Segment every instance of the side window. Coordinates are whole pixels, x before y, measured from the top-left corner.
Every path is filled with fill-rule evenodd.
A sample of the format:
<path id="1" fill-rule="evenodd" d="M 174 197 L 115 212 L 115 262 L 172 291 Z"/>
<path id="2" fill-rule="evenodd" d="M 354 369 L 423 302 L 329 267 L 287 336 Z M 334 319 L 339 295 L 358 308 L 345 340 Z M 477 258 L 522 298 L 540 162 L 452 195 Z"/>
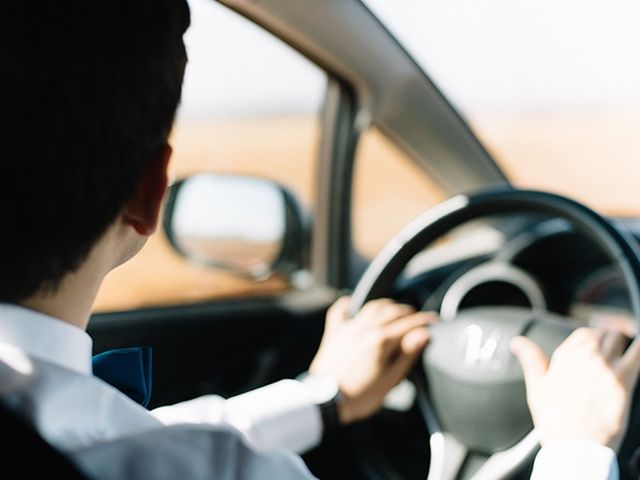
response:
<path id="1" fill-rule="evenodd" d="M 354 248 L 359 255 L 369 259 L 375 257 L 388 241 L 408 223 L 426 210 L 445 200 L 447 196 L 443 189 L 438 185 L 407 156 L 409 155 L 373 126 L 362 134 L 356 154 L 353 190 L 352 231 Z"/>
<path id="2" fill-rule="evenodd" d="M 312 212 L 313 178 L 320 128 L 318 116 L 326 85 L 326 74 L 289 46 L 244 18 L 211 0 L 190 0 L 192 23 L 185 37 L 189 60 L 177 120 L 170 139 L 174 151 L 170 168 L 176 180 L 198 172 L 230 173 L 271 179 L 286 187 L 300 202 L 304 210 Z M 274 294 L 292 288 L 285 279 L 276 277 L 254 280 L 189 262 L 175 252 L 160 227 L 137 256 L 111 273 L 105 280 L 94 307 L 95 311 L 123 310 L 149 306 L 173 305 L 252 295 Z"/>

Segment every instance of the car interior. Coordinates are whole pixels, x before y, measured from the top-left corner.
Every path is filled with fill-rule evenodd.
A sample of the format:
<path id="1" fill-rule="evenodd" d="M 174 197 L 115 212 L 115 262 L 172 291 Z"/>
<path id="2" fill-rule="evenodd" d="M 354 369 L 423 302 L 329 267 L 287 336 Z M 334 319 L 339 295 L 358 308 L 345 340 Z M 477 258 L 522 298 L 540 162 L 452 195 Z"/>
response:
<path id="1" fill-rule="evenodd" d="M 255 282 L 280 281 L 286 287 L 259 293 L 127 308 L 99 308 L 88 325 L 96 354 L 113 348 L 143 345 L 154 348 L 152 408 L 208 394 L 230 397 L 305 372 L 318 348 L 328 307 L 340 296 L 350 293 L 354 312 L 371 298 L 390 297 L 442 316 L 429 347 L 410 375 L 390 393 L 382 410 L 371 418 L 342 429 L 302 456 L 310 471 L 320 479 L 528 479 L 538 446 L 526 404 L 522 374 L 504 339 L 523 332 L 540 342 L 549 353 L 577 326 L 609 324 L 635 337 L 640 314 L 640 222 L 631 217 L 604 215 L 565 195 L 515 187 L 464 117 L 386 25 L 361 0 L 319 1 L 309 0 L 205 0 L 223 6 L 294 49 L 326 74 L 314 156 L 312 213 L 288 184 L 231 171 L 194 171 L 183 174 L 170 186 L 161 234 L 171 246 L 171 254 L 201 270 L 220 270 Z M 373 126 L 444 192 L 444 199 L 403 224 L 375 255 L 364 253 L 354 245 L 354 200 L 357 159 L 363 132 Z M 65 478 L 79 478 L 78 473 L 17 419 L 16 445 L 26 442 L 51 469 L 68 468 Z M 633 456 L 640 443 L 640 411 L 634 410 L 619 458 L 622 479 L 638 478 Z M 234 205 L 235 221 L 224 225 L 215 222 L 217 204 Z M 249 228 L 256 212 L 278 228 Z M 2 418 L 3 426 L 16 419 Z"/>

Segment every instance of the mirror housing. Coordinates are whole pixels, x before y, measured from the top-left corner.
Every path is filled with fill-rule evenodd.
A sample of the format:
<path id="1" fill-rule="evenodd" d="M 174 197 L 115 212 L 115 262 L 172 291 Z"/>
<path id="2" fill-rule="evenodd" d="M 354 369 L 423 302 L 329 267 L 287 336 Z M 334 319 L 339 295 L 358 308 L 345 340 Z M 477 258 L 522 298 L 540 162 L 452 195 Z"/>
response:
<path id="1" fill-rule="evenodd" d="M 163 228 L 170 243 L 179 254 L 193 262 L 261 280 L 277 273 L 288 276 L 304 267 L 308 256 L 308 223 L 296 198 L 286 189 L 275 182 L 262 178 L 228 174 L 200 173 L 180 180 L 172 184 L 169 189 L 163 217 Z"/>

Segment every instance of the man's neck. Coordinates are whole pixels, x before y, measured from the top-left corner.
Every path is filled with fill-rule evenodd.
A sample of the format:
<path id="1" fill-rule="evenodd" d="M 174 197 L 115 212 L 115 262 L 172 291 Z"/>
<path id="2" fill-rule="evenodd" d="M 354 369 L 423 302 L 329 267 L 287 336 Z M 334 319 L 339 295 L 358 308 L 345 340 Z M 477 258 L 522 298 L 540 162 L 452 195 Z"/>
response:
<path id="1" fill-rule="evenodd" d="M 51 316 L 86 330 L 98 291 L 105 277 L 111 270 L 125 262 L 137 253 L 145 243 L 147 236 L 137 235 L 127 223 L 118 220 L 108 229 L 96 243 L 77 270 L 66 275 L 55 290 L 44 288 L 21 303 L 25 307 Z"/>
<path id="2" fill-rule="evenodd" d="M 86 330 L 94 302 L 103 279 L 109 269 L 101 267 L 100 262 L 88 261 L 76 271 L 66 275 L 55 290 L 49 289 L 43 289 L 20 303 L 25 307 L 46 314 Z"/>

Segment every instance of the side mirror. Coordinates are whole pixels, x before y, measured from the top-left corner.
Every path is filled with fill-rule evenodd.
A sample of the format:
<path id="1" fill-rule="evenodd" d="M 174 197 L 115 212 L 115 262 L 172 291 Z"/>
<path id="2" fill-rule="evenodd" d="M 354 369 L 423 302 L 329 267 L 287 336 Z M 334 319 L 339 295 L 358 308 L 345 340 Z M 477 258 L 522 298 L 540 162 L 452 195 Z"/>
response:
<path id="1" fill-rule="evenodd" d="M 163 226 L 170 243 L 180 254 L 192 261 L 258 279 L 264 279 L 275 273 L 289 275 L 303 267 L 307 250 L 308 230 L 299 205 L 291 193 L 277 183 L 262 178 L 210 173 L 201 173 L 180 180 L 170 187 L 164 213 Z"/>

